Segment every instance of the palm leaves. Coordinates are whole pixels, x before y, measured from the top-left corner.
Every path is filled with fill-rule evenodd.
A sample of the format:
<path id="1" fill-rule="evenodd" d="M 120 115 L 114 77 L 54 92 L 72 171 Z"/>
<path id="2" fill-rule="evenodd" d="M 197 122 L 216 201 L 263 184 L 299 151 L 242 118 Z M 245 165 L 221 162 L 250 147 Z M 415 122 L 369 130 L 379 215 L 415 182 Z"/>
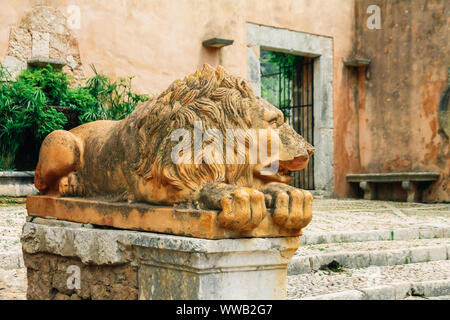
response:
<path id="1" fill-rule="evenodd" d="M 141 102 L 148 100 L 148 96 L 133 93 L 131 83 L 132 77 L 119 79 L 114 81 L 104 75 L 98 73 L 94 66 L 91 66 L 94 72 L 94 76 L 88 79 L 85 87 L 70 88 L 67 76 L 62 72 L 56 71 L 49 65 L 44 68 L 35 68 L 23 71 L 16 81 L 12 81 L 9 72 L 0 64 L 0 170 L 13 168 L 15 155 L 18 149 L 24 142 L 25 137 L 34 137 L 35 143 L 39 145 L 48 133 L 58 129 L 62 129 L 67 120 L 64 114 L 51 107 L 63 105 L 71 107 L 78 112 L 81 123 L 105 119 L 122 119 L 130 113 Z"/>
<path id="2" fill-rule="evenodd" d="M 70 105 L 79 112 L 79 118 L 82 123 L 98 120 L 103 120 L 107 119 L 118 120 L 122 119 L 132 112 L 139 103 L 149 99 L 148 95 L 143 95 L 132 92 L 131 82 L 133 77 L 121 78 L 116 81 L 112 80 L 106 76 L 98 73 L 95 67 L 91 65 L 94 75 L 86 81 L 86 86 L 75 89 L 67 94 L 67 105 Z"/>
<path id="3" fill-rule="evenodd" d="M 12 169 L 16 152 L 29 132 L 36 139 L 36 143 L 40 143 L 45 136 L 52 131 L 58 129 L 62 129 L 67 120 L 63 113 L 58 112 L 53 108 L 45 108 L 49 103 L 49 98 L 54 99 L 58 96 L 56 93 L 58 89 L 57 86 L 62 87 L 64 78 L 57 74 L 54 78 L 45 78 L 46 72 L 40 71 L 27 70 L 22 72 L 17 81 L 13 81 L 7 80 L 3 77 L 0 83 L 0 169 Z M 5 70 L 2 66 L 0 70 Z M 0 77 L 5 75 L 0 73 Z"/>

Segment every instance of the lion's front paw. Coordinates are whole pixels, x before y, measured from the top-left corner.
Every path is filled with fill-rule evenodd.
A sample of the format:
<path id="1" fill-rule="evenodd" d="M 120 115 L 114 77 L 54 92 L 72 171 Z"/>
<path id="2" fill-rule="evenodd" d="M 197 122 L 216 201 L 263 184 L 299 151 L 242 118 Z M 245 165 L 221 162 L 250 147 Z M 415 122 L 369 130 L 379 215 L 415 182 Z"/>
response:
<path id="1" fill-rule="evenodd" d="M 58 186 L 58 191 L 59 195 L 63 196 L 71 194 L 70 193 L 70 188 L 69 181 L 67 176 L 63 176 L 59 181 Z"/>
<path id="2" fill-rule="evenodd" d="M 251 230 L 258 226 L 265 217 L 267 212 L 264 199 L 264 194 L 256 190 L 248 188 L 238 188 L 229 195 L 222 198 L 221 201 L 222 212 L 218 216 L 219 223 L 225 228 L 237 230 Z"/>
<path id="3" fill-rule="evenodd" d="M 60 179 L 58 185 L 58 189 L 59 195 L 64 196 L 69 196 L 80 195 L 82 194 L 80 185 L 76 173 L 71 173 L 67 176 L 65 176 Z"/>
<path id="4" fill-rule="evenodd" d="M 306 227 L 312 219 L 312 208 L 313 196 L 309 191 L 292 188 L 289 190 L 276 192 L 273 215 L 273 221 L 279 225 L 289 229 L 300 229 Z"/>

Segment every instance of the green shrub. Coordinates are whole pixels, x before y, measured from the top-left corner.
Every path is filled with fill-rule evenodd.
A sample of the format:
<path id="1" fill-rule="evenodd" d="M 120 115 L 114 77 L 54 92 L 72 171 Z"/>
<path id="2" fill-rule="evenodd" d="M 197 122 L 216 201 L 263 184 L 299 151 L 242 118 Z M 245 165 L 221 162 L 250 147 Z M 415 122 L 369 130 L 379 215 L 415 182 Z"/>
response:
<path id="1" fill-rule="evenodd" d="M 44 68 L 35 68 L 23 71 L 16 81 L 12 81 L 9 72 L 0 64 L 0 170 L 14 169 L 14 162 L 17 151 L 22 144 L 31 142 L 40 145 L 47 134 L 58 129 L 62 129 L 67 121 L 65 115 L 50 106 L 68 106 L 77 111 L 80 123 L 104 119 L 119 120 L 128 115 L 141 102 L 148 100 L 148 96 L 132 93 L 131 77 L 114 81 L 104 75 L 98 74 L 93 66 L 95 75 L 86 81 L 86 86 L 70 89 L 68 76 L 62 72 L 56 71 L 49 65 Z M 34 141 L 24 141 L 30 138 Z"/>
<path id="2" fill-rule="evenodd" d="M 69 106 L 73 109 L 77 111 L 80 123 L 84 123 L 93 121 L 98 120 L 107 119 L 107 114 L 103 107 L 99 105 L 99 101 L 92 95 L 90 93 L 88 89 L 80 87 L 69 90 L 63 98 L 64 100 L 62 104 Z"/>
<path id="3" fill-rule="evenodd" d="M 49 99 L 44 91 L 52 92 L 55 81 L 42 81 L 40 72 L 36 72 L 36 78 L 34 71 L 26 70 L 19 77 L 17 81 L 11 81 L 9 76 L 4 68 L 0 66 L 2 78 L 0 82 L 0 169 L 13 169 L 15 156 L 19 147 L 24 141 L 24 137 L 33 137 L 36 143 L 40 143 L 47 134 L 54 130 L 62 129 L 67 120 L 65 116 L 53 108 L 45 108 L 49 103 Z"/>
<path id="4" fill-rule="evenodd" d="M 66 74 L 62 72 L 54 71 L 52 67 L 49 65 L 44 68 L 35 68 L 23 71 L 19 77 L 18 82 L 22 82 L 27 84 L 27 86 L 33 87 L 37 87 L 41 88 L 47 99 L 47 104 L 53 106 L 57 106 L 61 105 L 61 99 L 67 91 L 69 87 L 69 81 L 67 78 Z"/>
<path id="5" fill-rule="evenodd" d="M 133 93 L 131 82 L 133 77 L 125 78 L 121 78 L 116 81 L 112 80 L 106 76 L 98 73 L 93 65 L 91 67 L 94 72 L 94 76 L 88 79 L 85 87 L 68 90 L 64 99 L 65 105 L 69 105 L 78 112 L 80 122 L 83 123 L 98 120 L 118 120 L 122 119 L 132 112 L 139 103 L 149 99 L 148 95 Z"/>

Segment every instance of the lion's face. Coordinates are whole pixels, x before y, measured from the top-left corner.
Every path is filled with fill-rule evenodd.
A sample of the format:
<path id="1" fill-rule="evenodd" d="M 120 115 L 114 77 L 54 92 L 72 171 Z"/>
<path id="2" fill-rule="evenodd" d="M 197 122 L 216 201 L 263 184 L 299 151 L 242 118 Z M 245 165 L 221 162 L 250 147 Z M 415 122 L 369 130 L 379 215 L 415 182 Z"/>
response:
<path id="1" fill-rule="evenodd" d="M 271 159 L 265 163 L 262 163 L 254 167 L 254 177 L 262 182 L 273 182 L 292 183 L 292 177 L 285 175 L 290 171 L 297 171 L 305 168 L 310 158 L 314 152 L 314 147 L 310 144 L 292 128 L 285 122 L 285 118 L 282 112 L 263 98 L 256 97 L 256 102 L 252 104 L 249 110 L 249 114 L 252 120 L 252 127 L 260 129 L 272 129 L 278 132 L 277 136 L 279 148 L 278 159 Z M 270 166 L 272 162 L 278 160 L 279 162 L 279 168 L 277 174 L 265 175 L 261 175 L 261 169 Z"/>
<path id="2" fill-rule="evenodd" d="M 144 106 L 135 110 L 128 121 L 136 121 L 135 129 L 138 137 L 139 150 L 135 161 L 136 175 L 142 177 L 142 194 L 149 195 L 154 199 L 160 197 L 167 198 L 160 188 L 168 189 L 167 194 L 173 194 L 182 199 L 187 192 L 196 192 L 205 184 L 219 182 L 246 187 L 258 187 L 269 182 L 291 183 L 292 177 L 285 175 L 290 171 L 297 171 L 305 167 L 314 151 L 313 147 L 308 143 L 287 124 L 281 111 L 262 98 L 256 97 L 247 81 L 241 78 L 230 75 L 221 67 L 214 69 L 206 64 L 201 70 L 173 83 L 155 99 Z M 234 131 L 236 140 L 253 141 L 252 148 L 257 144 L 257 151 L 243 147 L 242 143 L 229 150 L 232 154 L 228 162 L 227 134 L 229 130 Z M 269 141 L 261 142 L 261 134 L 275 131 L 278 152 L 271 152 L 273 147 Z M 261 157 L 261 147 L 267 142 L 267 157 Z M 200 132 L 196 139 L 195 132 Z M 254 133 L 260 136 L 255 139 Z"/>

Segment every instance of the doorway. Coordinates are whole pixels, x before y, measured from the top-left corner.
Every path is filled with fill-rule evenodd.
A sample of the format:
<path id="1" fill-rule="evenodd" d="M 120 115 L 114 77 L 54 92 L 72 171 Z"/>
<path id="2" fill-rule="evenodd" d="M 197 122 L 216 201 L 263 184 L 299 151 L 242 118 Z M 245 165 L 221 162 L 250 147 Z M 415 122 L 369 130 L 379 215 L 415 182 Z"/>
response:
<path id="1" fill-rule="evenodd" d="M 260 61 L 261 96 L 280 109 L 284 114 L 288 122 L 305 140 L 314 145 L 314 63 L 313 58 L 285 53 L 266 50 L 260 50 Z M 312 157 L 304 170 L 292 173 L 294 180 L 292 185 L 298 188 L 309 190 L 314 190 L 314 157 Z"/>
<path id="2" fill-rule="evenodd" d="M 256 94 L 261 95 L 261 57 L 260 52 L 264 50 L 304 57 L 303 64 L 312 63 L 307 70 L 303 70 L 304 77 L 308 73 L 313 87 L 308 87 L 313 98 L 312 105 L 313 121 L 308 124 L 313 124 L 313 137 L 303 133 L 306 138 L 313 139 L 315 150 L 312 166 L 314 193 L 316 195 L 330 196 L 333 192 L 334 186 L 334 137 L 333 96 L 333 39 L 330 37 L 312 34 L 280 28 L 247 23 L 247 62 L 249 82 Z M 299 86 L 297 90 L 294 86 L 290 86 L 292 92 L 298 92 L 300 96 L 307 88 Z M 305 113 L 306 108 L 302 111 L 297 108 L 291 112 Z M 310 104 L 299 99 L 304 104 Z M 280 99 L 280 95 L 275 98 Z M 303 94 L 304 99 L 307 96 Z M 277 105 L 278 102 L 272 104 Z"/>

